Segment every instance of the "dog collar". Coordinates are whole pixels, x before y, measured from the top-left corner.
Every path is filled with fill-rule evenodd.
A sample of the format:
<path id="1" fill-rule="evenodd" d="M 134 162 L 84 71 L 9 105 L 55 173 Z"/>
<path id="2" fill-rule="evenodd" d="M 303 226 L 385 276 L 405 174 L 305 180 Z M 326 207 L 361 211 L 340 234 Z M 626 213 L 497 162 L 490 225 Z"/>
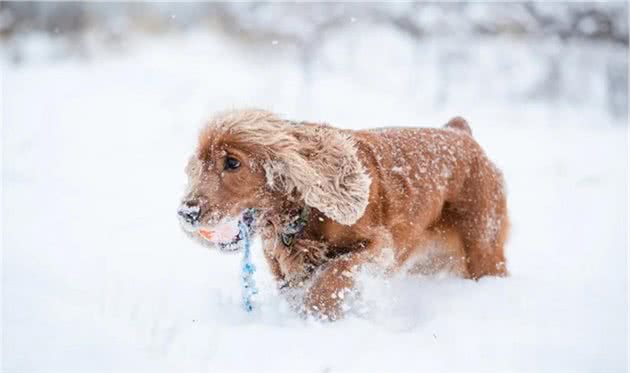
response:
<path id="1" fill-rule="evenodd" d="M 299 212 L 296 216 L 292 218 L 290 223 L 286 225 L 284 229 L 280 234 L 280 239 L 284 246 L 290 247 L 294 244 L 296 236 L 301 233 L 308 222 L 308 218 L 310 214 L 310 207 L 305 205 Z"/>

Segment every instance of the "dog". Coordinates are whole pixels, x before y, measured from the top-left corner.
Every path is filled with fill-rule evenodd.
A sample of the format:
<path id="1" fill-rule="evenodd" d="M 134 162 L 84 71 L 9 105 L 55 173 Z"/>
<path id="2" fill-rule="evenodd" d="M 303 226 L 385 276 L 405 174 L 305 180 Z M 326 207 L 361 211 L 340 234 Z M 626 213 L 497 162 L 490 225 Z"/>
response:
<path id="1" fill-rule="evenodd" d="M 228 222 L 240 221 L 246 214 L 253 223 L 252 230 L 262 238 L 264 256 L 280 289 L 301 292 L 299 311 L 333 320 L 342 317 L 344 295 L 355 291 L 355 276 L 365 264 L 379 265 L 388 273 L 406 272 L 427 275 L 447 271 L 465 278 L 477 279 L 483 276 L 506 276 L 507 272 L 504 248 L 509 226 L 503 177 L 474 139 L 470 127 L 462 117 L 456 117 L 441 128 L 388 128 L 353 131 L 335 128 L 327 124 L 291 121 L 264 110 L 247 109 L 222 112 L 213 117 L 200 133 L 198 145 L 186 168 L 189 185 L 178 212 L 182 226 L 189 235 L 204 245 L 227 251 L 238 251 L 242 236 L 235 230 L 230 238 L 211 243 L 201 232 Z"/>

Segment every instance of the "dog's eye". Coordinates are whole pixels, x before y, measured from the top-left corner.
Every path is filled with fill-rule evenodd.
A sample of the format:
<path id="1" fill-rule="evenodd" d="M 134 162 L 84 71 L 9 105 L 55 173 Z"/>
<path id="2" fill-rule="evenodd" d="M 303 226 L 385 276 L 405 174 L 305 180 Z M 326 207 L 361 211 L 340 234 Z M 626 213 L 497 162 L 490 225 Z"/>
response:
<path id="1" fill-rule="evenodd" d="M 225 158 L 224 166 L 224 170 L 228 170 L 230 171 L 237 170 L 240 166 L 240 162 L 238 159 L 229 156 Z"/>

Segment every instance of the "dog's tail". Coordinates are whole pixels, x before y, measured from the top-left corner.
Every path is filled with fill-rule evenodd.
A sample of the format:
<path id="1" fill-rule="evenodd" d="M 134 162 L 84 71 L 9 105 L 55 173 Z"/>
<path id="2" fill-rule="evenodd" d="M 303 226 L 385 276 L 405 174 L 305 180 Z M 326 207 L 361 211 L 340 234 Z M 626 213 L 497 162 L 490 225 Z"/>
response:
<path id="1" fill-rule="evenodd" d="M 466 132 L 468 135 L 472 136 L 472 131 L 466 120 L 463 118 L 458 116 L 453 118 L 443 127 Z"/>

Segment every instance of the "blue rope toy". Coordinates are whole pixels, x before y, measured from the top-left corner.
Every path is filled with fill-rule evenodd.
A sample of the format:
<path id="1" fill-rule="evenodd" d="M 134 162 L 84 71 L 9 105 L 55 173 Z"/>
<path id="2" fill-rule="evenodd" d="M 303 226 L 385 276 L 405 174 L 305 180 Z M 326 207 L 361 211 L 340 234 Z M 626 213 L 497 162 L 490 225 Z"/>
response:
<path id="1" fill-rule="evenodd" d="M 258 293 L 253 276 L 255 272 L 255 267 L 251 260 L 251 242 L 250 229 L 253 223 L 254 217 L 253 211 L 249 210 L 238 223 L 239 227 L 239 234 L 242 238 L 243 242 L 243 257 L 241 263 L 241 275 L 242 297 L 242 306 L 246 312 L 251 312 L 253 309 L 252 296 Z"/>

